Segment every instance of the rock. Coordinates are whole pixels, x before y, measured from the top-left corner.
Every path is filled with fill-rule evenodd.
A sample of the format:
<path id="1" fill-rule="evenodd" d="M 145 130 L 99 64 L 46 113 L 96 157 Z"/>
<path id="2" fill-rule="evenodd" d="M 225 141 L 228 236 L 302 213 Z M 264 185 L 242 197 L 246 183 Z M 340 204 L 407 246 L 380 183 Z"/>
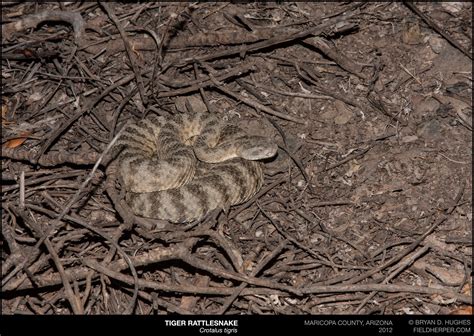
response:
<path id="1" fill-rule="evenodd" d="M 418 140 L 418 136 L 414 135 L 409 135 L 411 136 L 406 136 L 402 137 L 401 141 L 404 143 L 408 143 L 413 142 L 417 140 Z"/>
<path id="2" fill-rule="evenodd" d="M 419 25 L 415 24 L 408 27 L 402 33 L 402 42 L 409 45 L 413 45 L 420 44 L 422 41 L 422 36 Z"/>
<path id="3" fill-rule="evenodd" d="M 429 97 L 428 98 L 417 101 L 419 99 L 414 99 L 414 110 L 417 115 L 428 115 L 426 114 L 434 115 L 434 112 L 439 108 L 440 104 L 436 99 Z"/>
<path id="4" fill-rule="evenodd" d="M 175 101 L 175 105 L 177 110 L 182 113 L 191 112 L 191 111 L 188 111 L 188 106 L 192 109 L 192 112 L 199 113 L 203 113 L 208 111 L 206 106 L 199 95 L 193 95 L 191 96 L 184 96 L 178 97 Z"/>
<path id="5" fill-rule="evenodd" d="M 440 137 L 441 136 L 441 132 L 442 130 L 440 122 L 435 119 L 432 119 L 427 121 L 420 125 L 419 129 L 417 131 L 418 136 L 419 136 L 428 140 L 431 139 L 435 139 Z"/>
<path id="6" fill-rule="evenodd" d="M 441 53 L 442 51 L 447 45 L 446 41 L 439 37 L 440 36 L 433 35 L 428 38 L 428 42 L 433 52 L 437 54 Z"/>
<path id="7" fill-rule="evenodd" d="M 346 104 L 338 100 L 334 103 L 337 113 L 336 117 L 334 119 L 334 123 L 337 125 L 341 125 L 345 124 L 351 120 L 353 114 L 351 110 L 346 106 Z"/>

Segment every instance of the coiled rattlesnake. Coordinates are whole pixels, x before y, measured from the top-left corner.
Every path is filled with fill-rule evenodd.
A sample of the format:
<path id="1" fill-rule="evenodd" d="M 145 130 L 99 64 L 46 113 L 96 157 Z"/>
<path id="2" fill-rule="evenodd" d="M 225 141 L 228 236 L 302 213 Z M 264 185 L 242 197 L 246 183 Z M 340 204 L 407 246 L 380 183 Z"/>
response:
<path id="1" fill-rule="evenodd" d="M 126 191 L 125 200 L 135 214 L 139 216 L 166 220 L 173 222 L 188 222 L 201 218 L 214 209 L 222 209 L 247 201 L 259 190 L 263 182 L 261 162 L 254 161 L 274 156 L 277 150 L 277 145 L 265 137 L 248 135 L 238 126 L 224 122 L 221 117 L 208 113 L 178 114 L 168 118 L 151 115 L 145 119 L 127 126 L 117 141 L 117 147 L 123 149 L 118 158 L 118 168 Z"/>

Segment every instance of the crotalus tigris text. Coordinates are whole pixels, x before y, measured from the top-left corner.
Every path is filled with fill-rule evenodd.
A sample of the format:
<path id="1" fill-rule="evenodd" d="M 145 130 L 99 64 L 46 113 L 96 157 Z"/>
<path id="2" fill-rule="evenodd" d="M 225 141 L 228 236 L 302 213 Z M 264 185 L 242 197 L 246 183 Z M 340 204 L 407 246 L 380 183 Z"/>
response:
<path id="1" fill-rule="evenodd" d="M 123 149 L 118 159 L 119 172 L 126 191 L 125 201 L 137 216 L 167 220 L 171 222 L 188 222 L 201 218 L 214 209 L 223 209 L 229 206 L 245 202 L 253 196 L 262 187 L 263 177 L 261 163 L 256 160 L 272 157 L 277 152 L 277 145 L 265 137 L 248 135 L 238 126 L 224 122 L 221 117 L 210 113 L 198 113 L 194 114 L 178 114 L 168 118 L 151 115 L 145 119 L 126 127 L 117 141 L 117 145 Z"/>

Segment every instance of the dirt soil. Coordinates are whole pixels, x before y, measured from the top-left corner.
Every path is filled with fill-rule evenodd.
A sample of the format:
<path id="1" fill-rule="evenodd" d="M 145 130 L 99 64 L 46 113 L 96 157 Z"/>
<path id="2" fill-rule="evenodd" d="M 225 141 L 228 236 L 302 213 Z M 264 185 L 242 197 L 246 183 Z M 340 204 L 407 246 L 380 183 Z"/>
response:
<path id="1" fill-rule="evenodd" d="M 2 314 L 382 314 L 472 314 L 472 4 L 468 2 L 432 3 L 316 3 L 308 2 L 258 3 L 99 3 L 93 2 L 2 3 Z M 200 111 L 215 113 L 244 126 L 250 133 L 265 134 L 279 144 L 278 156 L 265 162 L 265 185 L 251 201 L 213 214 L 197 223 L 176 225 L 134 217 L 122 202 L 119 182 L 107 184 L 106 161 L 97 162 L 124 123 L 151 114 L 165 115 Z"/>

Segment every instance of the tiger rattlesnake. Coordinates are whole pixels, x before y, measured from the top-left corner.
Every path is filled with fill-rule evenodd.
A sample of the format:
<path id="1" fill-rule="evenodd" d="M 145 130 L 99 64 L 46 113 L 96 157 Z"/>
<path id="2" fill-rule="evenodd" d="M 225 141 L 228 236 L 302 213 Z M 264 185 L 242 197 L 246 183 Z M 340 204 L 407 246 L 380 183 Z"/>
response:
<path id="1" fill-rule="evenodd" d="M 167 220 L 174 223 L 187 222 L 199 219 L 215 209 L 223 209 L 246 201 L 256 194 L 263 184 L 262 162 L 255 161 L 275 156 L 278 146 L 267 138 L 260 136 L 250 136 L 237 126 L 226 122 L 216 115 L 208 113 L 178 114 L 168 118 L 152 115 L 136 123 L 128 124 L 117 141 L 116 146 L 122 150 L 118 158 L 118 168 L 125 190 L 125 200 L 135 214 L 143 217 Z"/>

